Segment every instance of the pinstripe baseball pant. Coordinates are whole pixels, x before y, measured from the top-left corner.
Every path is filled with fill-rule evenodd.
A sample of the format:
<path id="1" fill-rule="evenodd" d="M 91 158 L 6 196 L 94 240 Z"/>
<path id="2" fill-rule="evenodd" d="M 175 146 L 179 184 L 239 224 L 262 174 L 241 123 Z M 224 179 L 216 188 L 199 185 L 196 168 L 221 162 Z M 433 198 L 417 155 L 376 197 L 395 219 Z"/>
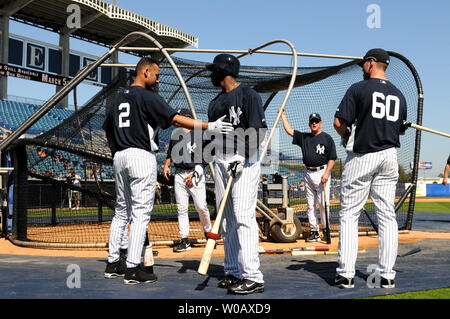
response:
<path id="1" fill-rule="evenodd" d="M 198 185 L 190 188 L 186 185 L 186 177 L 193 172 L 193 169 L 189 170 L 177 170 L 175 177 L 175 196 L 177 205 L 179 229 L 181 238 L 188 238 L 189 232 L 189 217 L 188 212 L 189 196 L 192 196 L 195 207 L 199 215 L 200 221 L 203 226 L 204 232 L 210 232 L 211 228 L 210 215 L 206 200 L 205 176 L 203 175 Z"/>
<path id="2" fill-rule="evenodd" d="M 364 154 L 348 153 L 342 174 L 340 208 L 340 219 L 339 249 L 337 274 L 349 278 L 353 278 L 355 274 L 355 266 L 358 248 L 358 218 L 369 195 L 373 201 L 379 224 L 379 246 L 378 269 L 381 276 L 387 279 L 394 279 L 395 275 L 393 268 L 396 260 L 398 244 L 398 228 L 394 206 L 396 184 L 398 179 L 397 149 L 393 147 L 382 151 Z"/>
<path id="3" fill-rule="evenodd" d="M 323 190 L 323 185 L 321 182 L 321 178 L 326 170 L 327 166 L 326 164 L 322 170 L 315 171 L 305 170 L 305 187 L 307 203 L 307 209 L 309 224 L 310 222 L 311 231 L 319 231 L 318 218 L 316 204 L 319 204 L 320 218 L 323 230 L 326 226 L 325 217 L 325 212 Z M 330 186 L 331 174 L 325 186 L 326 188 L 326 194 L 327 204 L 329 208 L 330 190 Z"/>
<path id="4" fill-rule="evenodd" d="M 262 273 L 259 268 L 260 267 L 259 254 L 259 230 L 255 215 L 258 185 L 260 180 L 260 164 L 258 161 L 250 163 L 246 161 L 242 172 L 233 181 L 223 213 L 222 227 L 225 255 L 224 261 L 225 275 L 232 275 L 237 278 L 245 278 L 260 283 L 264 282 Z M 227 170 L 230 160 L 216 158 L 215 163 L 215 172 L 216 204 L 218 210 L 222 200 L 229 177 Z"/>
<path id="5" fill-rule="evenodd" d="M 145 237 L 153 206 L 155 192 L 156 178 L 156 156 L 152 153 L 141 149 L 133 148 L 130 148 L 117 152 L 114 157 L 114 172 L 116 191 L 116 203 L 115 214 L 110 227 L 109 246 L 108 262 L 116 262 L 119 258 L 119 252 L 120 246 L 126 233 L 128 222 L 131 218 L 130 232 L 128 239 L 128 255 L 126 264 L 128 268 L 137 267 L 141 262 L 141 258 Z"/>

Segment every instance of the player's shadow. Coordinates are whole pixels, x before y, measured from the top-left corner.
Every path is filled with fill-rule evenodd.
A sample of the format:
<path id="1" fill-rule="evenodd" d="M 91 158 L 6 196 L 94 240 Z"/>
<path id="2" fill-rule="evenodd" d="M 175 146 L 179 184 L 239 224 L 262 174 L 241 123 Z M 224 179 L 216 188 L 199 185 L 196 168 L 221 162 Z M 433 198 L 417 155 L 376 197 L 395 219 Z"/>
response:
<path id="1" fill-rule="evenodd" d="M 291 265 L 285 268 L 291 270 L 303 270 L 312 273 L 316 275 L 325 281 L 328 285 L 333 285 L 338 264 L 337 262 L 318 262 L 311 260 L 291 260 L 296 263 Z"/>
<path id="2" fill-rule="evenodd" d="M 223 265 L 219 265 L 211 263 L 208 268 L 207 275 L 204 277 L 198 276 L 205 279 L 199 284 L 197 286 L 194 290 L 204 290 L 209 285 L 210 278 L 214 278 L 218 280 L 222 279 L 224 275 L 224 269 Z M 181 263 L 181 267 L 176 271 L 179 273 L 185 273 L 188 271 L 193 271 L 197 272 L 198 268 L 201 262 L 197 260 L 178 260 L 177 262 Z M 216 282 L 211 285 L 217 286 Z"/>
<path id="3" fill-rule="evenodd" d="M 154 267 L 159 267 L 172 268 L 176 266 L 166 264 L 156 263 L 155 261 Z M 107 259 L 103 259 L 101 260 L 97 260 L 97 262 L 100 262 L 105 264 L 105 267 L 108 262 L 108 260 Z"/>

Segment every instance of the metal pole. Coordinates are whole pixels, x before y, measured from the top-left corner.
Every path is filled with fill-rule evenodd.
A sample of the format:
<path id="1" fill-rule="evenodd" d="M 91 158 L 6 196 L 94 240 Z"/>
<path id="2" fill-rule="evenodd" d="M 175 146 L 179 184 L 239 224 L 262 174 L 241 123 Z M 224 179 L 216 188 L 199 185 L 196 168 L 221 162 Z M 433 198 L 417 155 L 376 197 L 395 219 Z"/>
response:
<path id="1" fill-rule="evenodd" d="M 233 49 L 229 50 L 219 49 L 200 49 L 178 48 L 166 48 L 165 50 L 172 53 L 179 52 L 207 53 L 219 53 L 242 54 L 248 54 L 259 53 L 264 54 L 287 55 L 293 55 L 293 52 L 281 51 L 265 50 L 253 51 L 252 49 L 244 50 Z M 297 53 L 296 51 L 295 55 L 300 56 L 309 57 L 330 58 L 343 59 L 358 60 L 362 60 L 363 57 L 352 56 L 338 55 L 323 54 L 311 53 Z M 119 47 L 119 50 L 124 51 L 145 51 L 147 52 L 158 51 L 158 48 L 140 47 Z"/>
<path id="2" fill-rule="evenodd" d="M 281 75 L 290 75 L 293 73 L 284 72 L 266 71 L 258 70 L 244 69 L 240 69 L 239 73 L 251 73 L 260 74 Z M 114 67 L 135 68 L 137 64 L 108 63 L 106 63 L 101 65 L 101 67 L 109 67 L 113 68 Z M 206 70 L 206 66 L 202 66 L 198 65 L 200 66 L 178 66 L 178 69 L 193 69 Z M 160 66 L 161 69 L 167 68 L 171 68 L 171 66 Z M 199 74 L 194 74 L 190 76 L 193 77 L 194 75 L 198 75 Z"/>
<path id="3" fill-rule="evenodd" d="M 292 70 L 293 70 L 290 82 L 283 101 L 279 112 L 270 132 L 269 136 L 265 144 L 262 152 L 260 156 L 259 161 L 261 162 L 265 155 L 267 151 L 269 145 L 274 134 L 282 113 L 293 88 L 295 82 L 296 76 L 296 71 L 298 68 L 298 58 L 296 50 L 292 43 L 286 40 L 276 40 L 269 42 L 243 54 L 240 57 L 256 52 L 262 48 L 269 45 L 276 43 L 285 43 L 291 48 L 293 57 L 293 65 Z"/>
<path id="4" fill-rule="evenodd" d="M 282 176 L 282 207 L 287 208 L 289 205 L 289 197 L 288 193 L 289 189 L 288 178 L 287 176 Z"/>

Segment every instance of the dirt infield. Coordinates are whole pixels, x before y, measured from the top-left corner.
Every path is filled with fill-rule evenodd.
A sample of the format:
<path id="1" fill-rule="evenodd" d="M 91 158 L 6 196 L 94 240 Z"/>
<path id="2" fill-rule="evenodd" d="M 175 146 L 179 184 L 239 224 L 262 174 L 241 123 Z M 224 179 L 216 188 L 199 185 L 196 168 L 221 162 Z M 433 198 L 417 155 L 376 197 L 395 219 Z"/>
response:
<path id="1" fill-rule="evenodd" d="M 8 239 L 0 238 L 0 254 L 39 256 L 77 257 L 84 258 L 92 257 L 93 258 L 107 258 L 107 249 L 97 250 L 91 250 L 85 249 L 81 250 L 65 249 L 47 249 L 27 248 L 15 246 Z M 201 258 L 204 250 L 204 245 L 196 245 L 191 251 L 179 253 L 174 253 L 171 247 L 165 246 L 154 247 L 154 250 L 158 251 L 158 258 Z M 399 243 L 407 243 L 420 241 L 428 238 L 433 239 L 450 239 L 450 233 L 437 233 L 417 231 L 409 231 L 408 233 L 399 233 Z M 307 243 L 303 240 L 299 240 L 295 243 L 285 243 L 287 244 L 260 241 L 260 245 L 266 250 L 281 249 L 287 249 L 295 247 L 316 246 L 325 246 L 325 242 L 311 243 Z M 359 249 L 362 250 L 370 247 L 374 247 L 378 245 L 378 240 L 377 236 L 359 236 Z M 213 257 L 224 257 L 223 245 L 218 245 L 214 253 Z M 338 237 L 333 237 L 332 242 L 329 246 L 329 251 L 337 251 L 338 245 Z"/>

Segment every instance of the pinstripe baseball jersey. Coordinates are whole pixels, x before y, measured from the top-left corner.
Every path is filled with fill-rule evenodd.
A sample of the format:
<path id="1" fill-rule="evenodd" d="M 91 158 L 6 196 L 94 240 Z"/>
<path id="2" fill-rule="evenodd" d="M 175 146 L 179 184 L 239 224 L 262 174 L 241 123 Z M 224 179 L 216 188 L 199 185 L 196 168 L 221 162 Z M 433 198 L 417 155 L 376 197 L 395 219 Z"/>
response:
<path id="1" fill-rule="evenodd" d="M 380 151 L 392 147 L 400 147 L 400 143 L 399 134 L 405 131 L 403 123 L 407 116 L 407 106 L 405 97 L 393 84 L 386 80 L 375 78 L 371 78 L 354 84 L 347 90 L 334 116 L 344 120 L 351 129 L 351 133 L 346 147 L 347 151 L 358 153 L 367 153 Z"/>
<path id="2" fill-rule="evenodd" d="M 116 144 L 117 152 L 129 148 L 137 148 L 153 152 L 158 151 L 158 127 L 165 129 L 171 125 L 171 120 L 177 112 L 169 106 L 162 97 L 155 92 L 146 89 L 140 86 L 132 86 L 120 92 L 114 100 L 109 110 L 103 126 L 105 131 L 112 130 Z M 119 128 L 113 130 L 112 127 Z"/>

